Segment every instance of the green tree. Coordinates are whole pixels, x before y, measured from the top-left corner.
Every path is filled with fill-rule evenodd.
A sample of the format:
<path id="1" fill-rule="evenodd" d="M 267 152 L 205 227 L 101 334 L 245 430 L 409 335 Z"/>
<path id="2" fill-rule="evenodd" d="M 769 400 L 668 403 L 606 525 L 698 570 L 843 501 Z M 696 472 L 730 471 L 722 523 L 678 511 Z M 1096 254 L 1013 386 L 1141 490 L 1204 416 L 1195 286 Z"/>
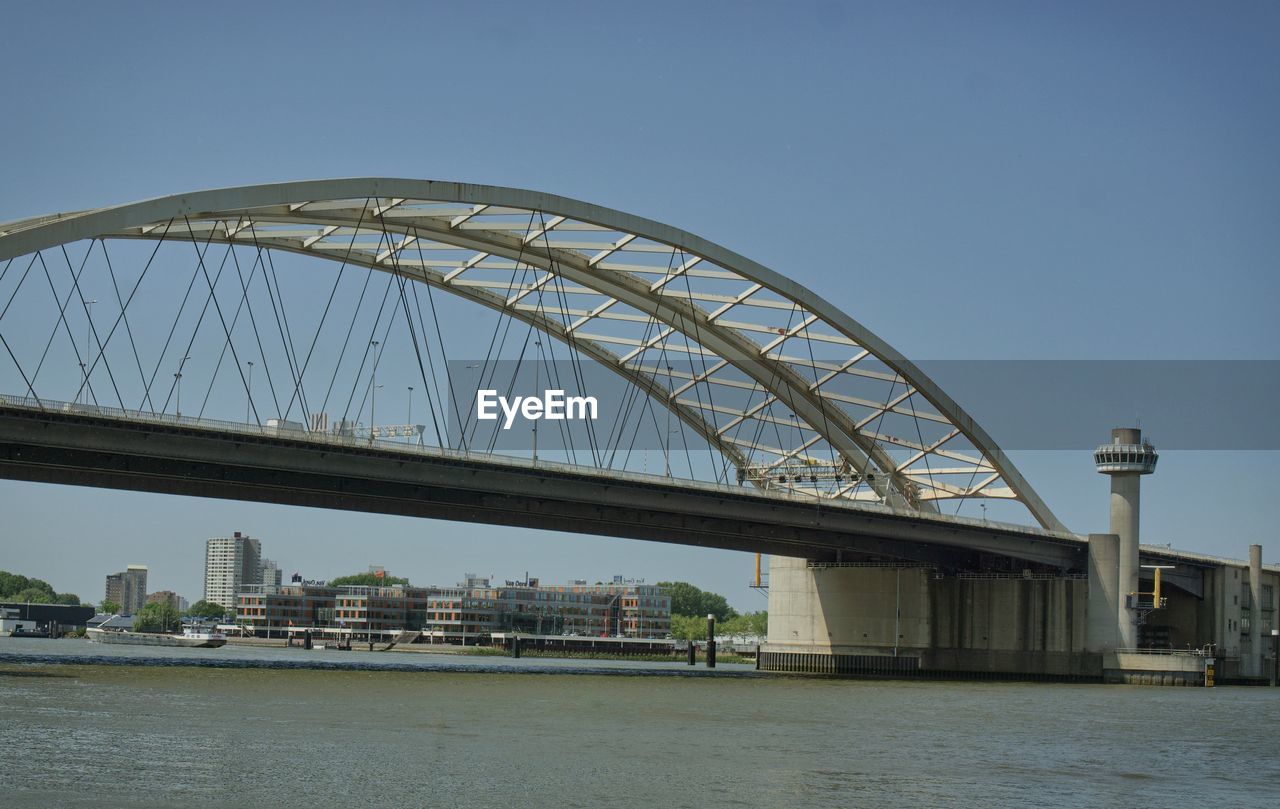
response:
<path id="1" fill-rule="evenodd" d="M 180 622 L 180 617 L 175 609 L 169 604 L 154 602 L 145 605 L 134 615 L 133 624 L 134 631 L 143 632 L 172 632 L 178 629 Z"/>
<path id="2" fill-rule="evenodd" d="M 717 634 L 728 636 L 756 636 L 763 637 L 767 635 L 767 612 L 761 611 L 738 615 L 725 621 L 717 626 Z"/>
<path id="3" fill-rule="evenodd" d="M 81 601 L 77 594 L 70 593 L 60 593 L 55 595 L 55 601 L 57 604 L 77 606 L 81 605 Z"/>
<path id="4" fill-rule="evenodd" d="M 8 600 L 15 594 L 24 590 L 29 586 L 29 581 L 26 577 L 19 574 L 15 574 L 0 570 L 0 598 Z"/>
<path id="5" fill-rule="evenodd" d="M 333 587 L 342 586 L 355 586 L 388 587 L 398 585 L 409 586 L 409 580 L 405 578 L 394 577 L 389 575 L 379 577 L 372 573 L 358 573 L 335 578 L 328 581 L 328 585 Z"/>
<path id="6" fill-rule="evenodd" d="M 221 619 L 226 616 L 227 611 L 225 607 L 217 603 L 202 599 L 189 607 L 187 611 L 187 616 L 209 619 Z"/>
<path id="7" fill-rule="evenodd" d="M 673 615 L 679 615 L 700 617 L 705 620 L 706 615 L 711 614 L 716 616 L 717 621 L 723 621 L 737 615 L 736 611 L 730 606 L 724 596 L 701 589 L 687 582 L 659 582 L 658 586 L 664 589 L 671 598 L 671 611 Z"/>
<path id="8" fill-rule="evenodd" d="M 104 599 L 98 607 L 100 612 L 106 614 L 119 614 L 121 607 L 119 603 L 109 600 Z"/>
<path id="9" fill-rule="evenodd" d="M 53 598 L 49 592 L 37 587 L 29 587 L 11 596 L 6 600 L 23 603 L 28 603 L 45 604 L 53 602 Z"/>
<path id="10" fill-rule="evenodd" d="M 52 603 L 56 601 L 57 595 L 52 586 L 42 580 L 0 570 L 0 600 L 28 602 L 35 603 Z"/>
<path id="11" fill-rule="evenodd" d="M 672 614 L 671 619 L 671 633 L 673 638 L 687 640 L 706 640 L 706 616 L 700 617 Z"/>

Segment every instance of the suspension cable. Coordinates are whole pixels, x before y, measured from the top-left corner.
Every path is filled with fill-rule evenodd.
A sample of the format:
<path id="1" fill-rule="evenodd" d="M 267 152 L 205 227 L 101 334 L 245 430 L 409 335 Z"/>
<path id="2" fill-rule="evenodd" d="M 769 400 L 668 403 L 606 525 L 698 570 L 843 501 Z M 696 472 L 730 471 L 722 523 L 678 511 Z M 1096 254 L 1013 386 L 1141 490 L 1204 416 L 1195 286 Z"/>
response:
<path id="1" fill-rule="evenodd" d="M 202 401 L 198 416 L 202 418 L 206 409 L 228 349 L 228 342 L 224 341 L 222 345 Z M 247 295 L 242 292 L 231 321 L 230 330 L 234 334 L 241 314 L 245 308 Z M 250 286 L 257 272 L 258 263 L 256 261 L 250 272 L 249 282 Z M 234 260 L 234 246 L 228 244 L 228 254 L 224 254 L 223 266 L 229 254 Z M 222 271 L 221 265 L 218 272 L 215 276 L 214 283 L 216 287 Z M 248 398 L 251 398 L 251 389 L 248 394 Z M 195 336 L 193 332 L 192 341 L 194 342 Z M 190 343 L 187 350 L 190 351 Z"/>
<path id="2" fill-rule="evenodd" d="M 439 346 L 445 371 L 446 381 L 449 388 L 449 398 L 454 410 L 455 418 L 459 426 L 460 448 L 465 452 L 467 447 L 462 415 L 458 407 L 458 397 L 453 389 L 451 368 L 449 364 L 445 342 L 442 333 L 434 300 L 432 284 L 427 283 L 426 287 L 428 302 L 437 336 L 437 345 Z M 426 275 L 425 257 L 422 252 L 421 241 L 415 226 L 414 230 L 415 243 L 423 269 L 424 279 Z M 416 284 L 413 288 L 415 303 L 421 322 L 422 314 Z"/>
<path id="3" fill-rule="evenodd" d="M 92 385 L 88 383 L 89 376 L 87 358 L 81 356 L 77 345 L 65 316 L 65 309 L 76 287 L 73 287 L 68 293 L 59 308 L 59 316 L 49 340 L 49 345 L 56 336 L 59 324 L 63 327 L 78 362 L 82 368 L 86 370 L 83 381 L 77 391 L 76 398 L 83 392 L 86 386 L 95 406 L 99 405 L 96 394 L 93 390 Z M 41 252 L 36 253 L 56 304 L 59 300 L 57 292 L 48 269 Z M 38 367 L 32 379 L 33 385 L 41 367 Z"/>
<path id="4" fill-rule="evenodd" d="M 298 376 L 298 383 L 290 400 L 288 410 L 291 410 L 294 400 L 301 395 L 303 388 L 303 379 L 308 368 L 319 337 L 331 308 L 335 295 L 351 256 L 354 247 L 354 243 L 358 235 L 370 202 L 370 198 L 366 197 L 356 224 L 336 276 L 334 284 L 330 291 L 325 307 Z M 328 393 L 320 409 L 320 412 L 324 412 L 327 405 Z M 333 383 L 331 379 L 330 386 L 331 391 Z M 335 379 L 337 371 L 335 365 Z"/>
<path id="5" fill-rule="evenodd" d="M 112 263 L 106 248 L 106 239 L 98 241 L 109 270 L 113 288 L 121 313 L 127 336 L 144 391 L 144 397 L 141 406 L 150 404 L 149 397 L 145 391 L 146 380 L 135 338 L 125 312 L 125 304 Z M 107 338 L 108 343 L 111 338 L 111 332 Z M 154 406 L 151 410 L 154 414 Z"/>
<path id="6" fill-rule="evenodd" d="M 211 301 L 210 295 L 206 294 L 201 310 L 193 327 L 191 335 L 182 352 L 183 356 L 178 365 L 180 373 L 190 355 L 192 349 L 201 329 Z M 233 245 L 228 244 L 213 280 L 213 287 L 217 286 L 233 249 Z M 174 396 L 178 381 L 176 375 L 171 382 L 164 401 L 161 408 L 161 412 L 167 412 L 167 405 Z M 227 347 L 224 340 L 219 358 L 219 366 Z M 210 385 L 211 390 L 217 375 L 217 366 L 211 378 Z M 156 366 L 155 373 L 159 372 L 159 366 L 163 359 L 163 354 Z M 198 277 L 200 270 L 198 264 L 195 273 Z M 210 249 L 211 243 L 206 246 L 205 254 Z M 202 406 L 201 415 L 204 411 Z"/>
<path id="7" fill-rule="evenodd" d="M 252 401 L 251 393 L 238 357 L 230 331 L 223 315 L 219 301 L 214 291 L 214 285 L 205 266 L 204 259 L 194 238 L 189 219 L 184 215 L 184 220 L 187 224 L 187 228 L 192 237 L 192 243 L 196 250 L 200 268 L 209 286 L 211 297 L 217 314 L 222 325 L 240 377 L 245 388 L 255 420 L 260 421 L 256 406 Z"/>
<path id="8" fill-rule="evenodd" d="M 289 369 L 292 383 L 297 391 L 300 385 L 296 355 L 291 333 L 288 328 L 287 316 L 284 311 L 283 295 L 269 249 L 265 249 L 259 244 L 255 224 L 250 221 L 250 233 L 258 253 L 258 261 L 262 262 L 265 251 L 265 260 L 263 278 Z M 305 393 L 299 398 L 304 422 L 310 422 Z M 287 421 L 292 412 L 292 399 L 281 418 Z M 273 276 L 275 281 L 275 291 L 271 290 Z M 277 298 L 279 298 L 279 307 L 277 310 Z"/>

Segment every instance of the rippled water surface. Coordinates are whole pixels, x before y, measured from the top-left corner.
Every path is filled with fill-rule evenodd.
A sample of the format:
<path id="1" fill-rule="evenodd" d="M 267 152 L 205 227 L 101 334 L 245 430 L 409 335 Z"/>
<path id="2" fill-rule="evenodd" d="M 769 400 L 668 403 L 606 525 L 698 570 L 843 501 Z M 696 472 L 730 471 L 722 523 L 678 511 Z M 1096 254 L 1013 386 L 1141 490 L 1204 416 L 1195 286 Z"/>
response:
<path id="1" fill-rule="evenodd" d="M 287 806 L 328 807 L 635 806 L 866 807 L 995 806 L 1275 806 L 1280 799 L 1280 690 L 1249 688 L 1202 689 L 1022 684 L 842 681 L 754 675 L 747 667 L 723 667 L 716 676 L 690 676 L 678 665 L 446 657 L 442 655 L 345 653 L 338 665 L 396 667 L 321 670 L 278 667 L 322 658 L 287 649 L 176 650 L 97 646 L 78 641 L 0 641 L 0 807 Z M 180 665 L 205 661 L 225 667 Z"/>

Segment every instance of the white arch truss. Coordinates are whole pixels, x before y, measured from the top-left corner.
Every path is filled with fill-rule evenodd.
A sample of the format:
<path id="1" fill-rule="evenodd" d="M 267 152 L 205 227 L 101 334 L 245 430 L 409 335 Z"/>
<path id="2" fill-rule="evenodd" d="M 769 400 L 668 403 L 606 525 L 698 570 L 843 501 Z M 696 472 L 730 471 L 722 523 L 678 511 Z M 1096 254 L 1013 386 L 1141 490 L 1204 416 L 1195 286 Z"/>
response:
<path id="1" fill-rule="evenodd" d="M 0 225 L 0 261 L 84 239 L 184 239 L 246 245 L 356 264 L 418 281 L 526 322 L 616 372 L 662 404 L 738 468 L 740 477 L 762 485 L 794 487 L 821 497 L 879 500 L 933 512 L 940 501 L 970 498 L 1005 498 L 1020 501 L 1045 529 L 1066 530 L 986 432 L 915 365 L 841 310 L 798 283 L 719 245 L 668 225 L 573 199 L 520 189 L 449 182 L 361 177 L 249 186 L 175 195 L 131 204 L 31 218 Z M 782 425 L 793 440 L 770 445 L 766 428 Z M 555 285 L 557 304 L 546 306 L 537 293 Z M 654 360 L 655 352 L 683 357 L 680 367 Z M 808 488 L 818 469 L 825 470 L 825 486 Z"/>

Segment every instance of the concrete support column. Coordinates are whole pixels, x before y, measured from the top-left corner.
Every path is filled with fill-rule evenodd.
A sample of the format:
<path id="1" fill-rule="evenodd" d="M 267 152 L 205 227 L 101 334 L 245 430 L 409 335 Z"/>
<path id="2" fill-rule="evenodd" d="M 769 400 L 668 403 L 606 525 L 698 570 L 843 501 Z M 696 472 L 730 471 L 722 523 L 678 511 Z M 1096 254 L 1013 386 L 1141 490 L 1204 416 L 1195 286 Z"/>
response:
<path id="1" fill-rule="evenodd" d="M 1091 652 L 1111 651 L 1117 648 L 1119 633 L 1119 537 L 1114 534 L 1090 534 L 1088 538 L 1088 614 L 1086 638 L 1086 649 Z"/>
<path id="2" fill-rule="evenodd" d="M 1249 547 L 1249 579 L 1251 601 L 1250 618 L 1250 648 L 1248 673 L 1254 676 L 1263 676 L 1263 662 L 1264 654 L 1261 627 L 1262 585 L 1262 545 L 1254 544 Z"/>
<path id="3" fill-rule="evenodd" d="M 1140 478 L 1137 474 L 1113 474 L 1111 478 L 1111 533 L 1118 537 L 1118 636 L 1117 641 L 1119 648 L 1132 649 L 1138 646 L 1137 623 L 1137 610 L 1128 606 L 1131 601 L 1136 602 L 1136 596 L 1130 600 L 1129 595 L 1139 591 L 1139 534 Z"/>

